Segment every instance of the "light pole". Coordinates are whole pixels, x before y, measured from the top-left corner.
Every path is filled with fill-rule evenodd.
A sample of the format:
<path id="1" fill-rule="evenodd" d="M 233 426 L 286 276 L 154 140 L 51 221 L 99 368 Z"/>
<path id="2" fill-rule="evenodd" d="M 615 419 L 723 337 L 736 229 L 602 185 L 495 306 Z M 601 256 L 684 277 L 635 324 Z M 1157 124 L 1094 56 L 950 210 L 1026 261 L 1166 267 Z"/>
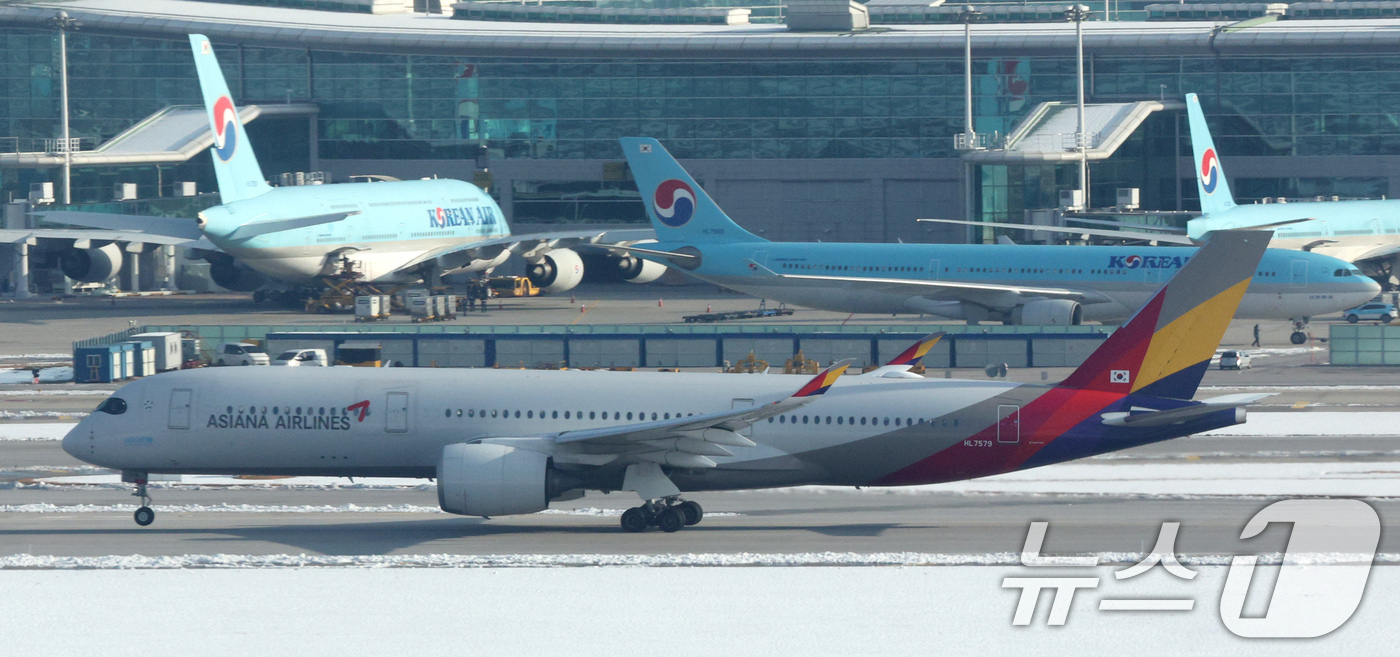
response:
<path id="1" fill-rule="evenodd" d="M 970 149 L 975 147 L 976 136 L 974 124 L 973 107 L 973 86 L 972 63 L 971 24 L 982 16 L 982 12 L 977 11 L 974 6 L 965 5 L 958 15 L 965 27 L 965 141 L 965 148 Z"/>
<path id="2" fill-rule="evenodd" d="M 54 28 L 58 30 L 60 55 L 61 99 L 62 144 L 64 156 L 64 162 L 62 172 L 64 205 L 71 204 L 71 144 L 69 122 L 68 76 L 67 65 L 66 32 L 78 28 L 78 22 L 67 15 L 66 11 L 59 11 L 51 21 Z"/>
<path id="3" fill-rule="evenodd" d="M 1069 7 L 1065 14 L 1066 19 L 1074 22 L 1076 27 L 1077 98 L 1078 112 L 1078 125 L 1075 142 L 1079 155 L 1079 186 L 1083 208 L 1089 208 L 1089 190 L 1087 160 L 1087 143 L 1085 109 L 1083 38 L 1082 23 L 1091 16 L 1088 6 L 1076 4 Z"/>
<path id="4" fill-rule="evenodd" d="M 965 131 L 962 137 L 962 150 L 974 150 L 977 146 L 974 122 L 973 105 L 974 94 L 973 87 L 971 29 L 971 24 L 983 15 L 972 6 L 966 4 L 958 14 L 965 27 Z M 964 220 L 969 221 L 975 220 L 973 209 L 975 189 L 973 178 L 976 166 L 972 161 L 965 161 L 963 167 Z M 972 243 L 975 228 L 968 226 L 967 231 L 967 240 Z"/>

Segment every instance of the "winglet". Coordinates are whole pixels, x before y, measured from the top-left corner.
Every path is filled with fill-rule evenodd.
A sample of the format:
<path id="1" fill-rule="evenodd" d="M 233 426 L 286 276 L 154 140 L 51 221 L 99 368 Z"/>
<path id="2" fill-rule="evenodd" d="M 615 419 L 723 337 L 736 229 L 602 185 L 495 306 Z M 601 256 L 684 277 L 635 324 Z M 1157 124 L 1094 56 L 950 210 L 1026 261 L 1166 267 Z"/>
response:
<path id="1" fill-rule="evenodd" d="M 853 358 L 849 358 L 834 363 L 829 367 L 818 374 L 795 393 L 790 398 L 801 398 L 817 396 L 825 393 L 837 379 L 844 373 L 847 368 L 857 361 Z"/>
<path id="2" fill-rule="evenodd" d="M 911 367 L 919 364 L 921 360 L 946 333 L 940 331 L 926 336 L 891 360 L 885 366 L 907 365 Z"/>

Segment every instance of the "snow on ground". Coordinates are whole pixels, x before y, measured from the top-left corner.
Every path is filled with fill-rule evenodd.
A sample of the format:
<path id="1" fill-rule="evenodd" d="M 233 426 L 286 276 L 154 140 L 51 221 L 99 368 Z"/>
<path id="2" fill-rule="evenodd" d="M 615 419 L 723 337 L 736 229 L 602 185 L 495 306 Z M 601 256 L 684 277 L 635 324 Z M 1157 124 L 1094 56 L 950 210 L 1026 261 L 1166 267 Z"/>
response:
<path id="1" fill-rule="evenodd" d="M 1299 641 L 1241 639 L 1227 632 L 1219 617 L 1227 566 L 1197 566 L 1194 580 L 1180 580 L 1160 570 L 1118 581 L 1111 566 L 1053 571 L 1001 565 L 952 567 L 832 567 L 660 568 L 622 567 L 527 568 L 285 568 L 250 570 L 13 570 L 0 572 L 0 616 L 7 654 L 136 656 L 288 654 L 312 656 L 489 654 L 598 656 L 635 655 L 969 655 L 1215 655 L 1389 655 L 1400 635 L 1392 613 L 1400 601 L 1400 567 L 1373 568 L 1362 605 L 1345 625 L 1322 638 Z M 1004 578 L 1048 576 L 1091 577 L 1098 586 L 1076 592 L 1064 627 L 1045 627 L 1053 593 L 1041 593 L 1031 627 L 1011 626 L 1021 591 L 1004 587 Z M 1098 610 L 1102 599 L 1193 599 L 1192 611 L 1116 612 Z M 1310 599 L 1311 604 L 1351 606 L 1330 591 Z"/>
<path id="2" fill-rule="evenodd" d="M 60 367 L 50 367 L 42 368 L 40 372 L 40 383 L 72 382 L 74 375 L 72 366 L 62 366 Z M 9 370 L 0 370 L 0 384 L 28 384 L 33 382 L 33 376 L 29 369 L 11 369 Z"/>
<path id="3" fill-rule="evenodd" d="M 29 361 L 52 360 L 72 360 L 72 353 L 38 353 L 36 354 L 6 354 L 0 355 L 0 361 L 16 360 Z"/>
<path id="4" fill-rule="evenodd" d="M 806 492 L 876 494 L 997 494 L 1038 495 L 1046 494 L 1181 497 L 1224 496 L 1248 496 L 1267 497 L 1309 495 L 1376 497 L 1400 497 L 1400 462 L 1276 461 L 1264 463 L 1250 461 L 1219 463 L 1186 460 L 1138 463 L 1097 460 L 1073 462 L 965 481 L 918 486 L 853 488 L 848 486 L 805 486 L 767 490 L 774 493 Z M 344 478 L 322 477 L 295 477 L 275 479 L 245 479 L 210 476 L 184 476 L 181 482 L 152 482 L 151 487 L 190 489 L 225 487 L 336 490 L 403 488 L 430 490 L 434 485 L 420 479 L 357 479 L 353 484 Z M 121 483 L 119 474 L 46 477 L 16 485 L 20 488 L 60 488 L 84 486 L 127 488 L 131 485 Z"/>
<path id="5" fill-rule="evenodd" d="M 90 413 L 86 412 L 52 411 L 16 411 L 0 410 L 0 419 L 37 419 L 48 418 L 68 420 L 86 417 Z M 6 438 L 0 438 L 0 440 L 6 440 Z M 61 439 L 61 436 L 55 439 Z"/>
<path id="6" fill-rule="evenodd" d="M 30 389 L 0 390 L 0 396 L 30 397 L 35 396 L 100 396 L 104 397 L 110 394 L 111 390 L 101 389 L 71 389 L 33 388 Z"/>
<path id="7" fill-rule="evenodd" d="M 0 441 L 60 441 L 77 424 L 73 423 L 5 423 L 0 425 Z"/>
<path id="8" fill-rule="evenodd" d="M 890 488 L 866 488 L 861 491 L 891 494 L 950 493 L 959 494 L 1034 494 L 1117 495 L 1167 497 L 1230 496 L 1317 496 L 1400 497 L 1400 462 L 1329 462 L 1207 463 L 1185 460 L 1171 463 L 1134 463 L 1074 462 L 971 480 L 941 484 Z M 850 488 L 808 486 L 776 491 L 846 491 Z"/>
<path id="9" fill-rule="evenodd" d="M 404 504 L 394 505 L 316 505 L 188 504 L 179 505 L 151 504 L 156 513 L 433 513 L 446 513 L 436 506 Z M 15 505 L 0 505 L 0 513 L 108 513 L 131 514 L 138 508 L 136 504 L 113 504 L 109 505 L 83 504 L 66 505 L 42 503 Z M 582 507 L 549 509 L 539 512 L 540 515 L 584 516 L 594 517 L 618 517 L 626 510 L 617 508 Z M 706 512 L 706 517 L 736 517 L 743 514 L 727 512 Z"/>
<path id="10" fill-rule="evenodd" d="M 1209 436 L 1400 436 L 1400 412 L 1355 412 L 1321 411 L 1317 412 L 1287 413 L 1248 412 L 1246 423 L 1199 434 Z"/>
<path id="11" fill-rule="evenodd" d="M 0 557 L 0 577 L 5 571 L 26 570 L 166 570 L 179 569 L 234 570 L 306 568 L 365 569 L 404 568 L 460 569 L 468 568 L 644 567 L 649 568 L 809 567 L 822 566 L 1012 566 L 1021 564 L 1021 553 L 822 552 L 808 553 L 676 553 L 652 554 L 441 554 L 336 555 L 278 554 L 269 555 L 203 554 L 168 556 L 118 555 L 83 557 L 18 554 Z M 1370 558 L 1377 564 L 1400 564 L 1400 553 L 1379 553 L 1375 555 L 1340 553 L 1299 553 L 1286 555 L 1288 563 L 1304 565 L 1357 564 Z M 1195 555 L 1178 555 L 1178 560 L 1189 567 L 1230 565 L 1234 554 Z M 1135 552 L 1102 552 L 1091 554 L 1103 565 L 1139 563 L 1146 555 Z M 1279 565 L 1286 559 L 1280 552 L 1256 555 L 1258 566 Z"/>
<path id="12" fill-rule="evenodd" d="M 152 488 L 163 488 L 175 486 L 196 488 L 237 486 L 246 488 L 333 489 L 429 488 L 433 485 L 427 479 L 403 478 L 354 478 L 321 476 L 295 477 L 243 477 L 207 475 L 183 475 L 179 482 L 151 482 Z M 112 486 L 121 485 L 120 474 L 109 473 L 88 475 L 49 477 L 36 480 L 37 484 L 83 486 Z"/>

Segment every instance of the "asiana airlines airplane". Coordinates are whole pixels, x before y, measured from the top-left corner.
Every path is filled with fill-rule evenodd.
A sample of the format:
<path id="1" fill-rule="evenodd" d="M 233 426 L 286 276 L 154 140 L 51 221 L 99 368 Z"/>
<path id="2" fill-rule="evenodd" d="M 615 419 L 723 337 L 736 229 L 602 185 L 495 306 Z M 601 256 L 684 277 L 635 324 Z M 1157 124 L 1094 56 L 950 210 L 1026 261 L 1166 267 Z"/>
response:
<path id="1" fill-rule="evenodd" d="M 634 491 L 642 502 L 621 515 L 622 529 L 637 533 L 653 526 L 670 533 L 702 521 L 703 509 L 683 493 L 802 485 L 899 486 L 947 482 L 1021 470 L 1115 451 L 1245 422 L 1243 406 L 1260 395 L 1237 395 L 1192 401 L 1221 338 L 1258 268 L 1270 235 L 1256 231 L 1221 234 L 1186 263 L 1065 380 L 1054 385 L 922 378 L 905 372 L 940 337 L 930 336 L 872 375 L 839 378 L 852 360 L 838 362 L 809 380 L 782 375 L 410 368 L 214 368 L 169 372 L 123 385 L 65 436 L 62 449 L 88 463 L 121 471 L 143 501 L 134 518 L 142 526 L 155 520 L 146 485 L 151 474 L 302 475 L 434 478 L 441 508 L 451 513 L 490 517 L 534 513 L 591 491 Z"/>

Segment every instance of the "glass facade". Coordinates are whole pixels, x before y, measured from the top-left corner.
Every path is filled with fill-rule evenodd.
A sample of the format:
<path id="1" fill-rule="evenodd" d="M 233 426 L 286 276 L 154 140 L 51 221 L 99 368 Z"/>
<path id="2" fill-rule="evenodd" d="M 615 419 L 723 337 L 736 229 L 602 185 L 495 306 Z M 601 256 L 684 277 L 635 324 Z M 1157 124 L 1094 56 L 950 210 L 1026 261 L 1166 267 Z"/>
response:
<path id="1" fill-rule="evenodd" d="M 545 59 L 391 55 L 215 45 L 234 93 L 243 104 L 311 100 L 321 107 L 316 137 L 320 159 L 470 159 L 484 142 L 495 158 L 620 160 L 618 136 L 654 135 L 680 158 L 749 159 L 956 158 L 951 136 L 963 129 L 963 66 L 961 56 L 884 59 Z M 1201 92 L 1220 152 L 1232 155 L 1400 155 L 1400 56 L 1280 55 L 1270 56 L 1092 56 L 1088 64 L 1090 101 L 1132 100 Z M 77 32 L 70 37 L 70 80 L 73 135 L 102 142 L 166 105 L 201 102 L 186 42 L 99 36 Z M 59 130 L 57 37 L 47 31 L 5 30 L 0 32 L 4 97 L 0 104 L 0 134 L 21 139 L 56 137 Z M 1073 57 L 978 57 L 973 64 L 978 132 L 1008 132 L 1037 102 L 1073 99 L 1075 88 Z M 1151 119 L 1110 163 L 1095 164 L 1094 202 L 1099 204 L 1111 189 L 1171 164 L 1152 161 L 1191 151 L 1169 115 Z M 1067 185 L 1058 168 L 985 172 L 982 199 L 1003 198 L 985 209 L 1011 219 L 1020 205 L 1044 205 L 1039 198 L 1010 199 L 1012 187 L 1046 191 Z M 262 120 L 249 125 L 257 143 L 306 144 L 305 122 Z M 1240 192 L 1264 196 L 1273 188 L 1371 193 L 1385 185 L 1368 178 L 1355 183 L 1278 181 Z M 154 180 L 202 179 L 208 169 L 196 162 L 156 173 L 131 173 Z M 261 149 L 267 175 L 307 168 L 301 154 L 277 161 L 271 148 Z M 75 186 L 106 193 L 105 173 L 79 172 Z M 5 190 L 20 194 L 30 173 L 4 171 Z M 1175 201 L 1175 183 L 1143 190 L 1146 199 Z"/>

